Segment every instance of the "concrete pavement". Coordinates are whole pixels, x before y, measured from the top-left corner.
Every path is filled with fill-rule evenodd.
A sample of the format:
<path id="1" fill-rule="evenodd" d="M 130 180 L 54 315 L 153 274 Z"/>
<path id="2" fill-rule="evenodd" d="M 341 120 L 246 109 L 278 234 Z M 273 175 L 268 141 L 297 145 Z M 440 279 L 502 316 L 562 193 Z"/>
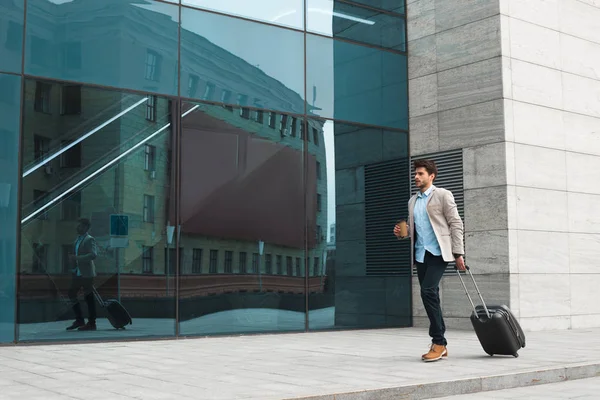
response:
<path id="1" fill-rule="evenodd" d="M 203 338 L 174 340 L 1 347 L 0 352 L 0 399 L 130 399 L 286 399 L 309 398 L 313 400 L 422 399 L 533 385 L 600 375 L 600 329 L 527 333 L 527 348 L 521 350 L 519 358 L 486 356 L 472 331 L 450 331 L 448 335 L 450 356 L 448 360 L 427 364 L 420 361 L 420 355 L 426 351 L 429 341 L 426 330 L 415 328 Z"/>
<path id="2" fill-rule="evenodd" d="M 489 400 L 500 399 L 531 400 L 558 400 L 567 399 L 590 400 L 596 400 L 600 398 L 600 377 L 548 384 L 502 390 L 491 392 L 485 392 L 473 394 L 444 397 L 438 400 Z"/>

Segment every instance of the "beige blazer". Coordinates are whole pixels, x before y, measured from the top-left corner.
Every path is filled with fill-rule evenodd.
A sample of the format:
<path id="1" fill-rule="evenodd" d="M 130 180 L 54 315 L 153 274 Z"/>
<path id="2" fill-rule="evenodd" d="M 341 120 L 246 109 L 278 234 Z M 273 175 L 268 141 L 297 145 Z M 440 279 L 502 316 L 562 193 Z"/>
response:
<path id="1" fill-rule="evenodd" d="M 444 261 L 449 262 L 455 261 L 454 254 L 459 255 L 464 255 L 463 223 L 459 215 L 456 203 L 451 192 L 445 189 L 439 188 L 432 186 L 432 191 L 428 199 L 427 205 L 426 209 L 436 237 L 440 247 Z M 415 226 L 414 225 L 414 209 L 417 196 L 416 194 L 411 197 L 408 204 L 409 216 L 408 222 L 409 230 L 409 235 L 411 239 L 411 251 L 414 251 Z"/>
<path id="2" fill-rule="evenodd" d="M 86 236 L 83 240 L 79 247 L 78 252 L 76 252 L 76 266 L 78 267 L 82 277 L 88 278 L 95 277 L 96 273 L 95 264 L 93 260 L 97 257 L 97 246 L 95 238 L 88 234 Z"/>

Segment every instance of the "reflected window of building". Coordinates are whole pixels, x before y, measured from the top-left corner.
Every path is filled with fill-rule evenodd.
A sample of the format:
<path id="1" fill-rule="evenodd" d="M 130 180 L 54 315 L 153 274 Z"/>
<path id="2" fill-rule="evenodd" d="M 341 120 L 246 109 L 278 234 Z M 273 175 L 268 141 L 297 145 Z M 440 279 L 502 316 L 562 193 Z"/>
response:
<path id="1" fill-rule="evenodd" d="M 239 273 L 242 274 L 246 274 L 247 272 L 247 253 L 245 252 L 240 252 L 239 255 Z"/>
<path id="2" fill-rule="evenodd" d="M 142 272 L 146 274 L 153 274 L 154 272 L 154 248 L 149 246 L 143 246 L 142 249 Z"/>
<path id="3" fill-rule="evenodd" d="M 48 114 L 51 113 L 51 93 L 52 85 L 42 82 L 36 82 L 35 97 L 34 109 L 35 111 Z"/>
<path id="4" fill-rule="evenodd" d="M 280 120 L 280 131 L 282 136 L 286 136 L 288 133 L 288 115 L 282 114 Z"/>
<path id="5" fill-rule="evenodd" d="M 155 171 L 156 169 L 156 146 L 146 144 L 145 146 L 144 157 L 144 169 L 147 171 Z"/>
<path id="6" fill-rule="evenodd" d="M 224 108 L 228 109 L 229 111 L 233 111 L 233 107 L 231 107 L 231 98 L 232 94 L 230 90 L 223 89 L 221 93 L 221 102 L 224 104 Z"/>
<path id="7" fill-rule="evenodd" d="M 157 113 L 156 106 L 157 96 L 148 96 L 148 98 L 146 104 L 146 119 L 149 121 L 154 122 L 156 121 Z"/>
<path id="8" fill-rule="evenodd" d="M 268 274 L 273 274 L 272 259 L 272 254 L 265 254 L 265 273 Z"/>
<path id="9" fill-rule="evenodd" d="M 320 261 L 319 257 L 314 257 L 313 262 L 313 276 L 320 276 Z"/>
<path id="10" fill-rule="evenodd" d="M 277 268 L 276 274 L 279 275 L 283 275 L 283 259 L 281 255 L 277 255 L 276 258 L 276 270 Z"/>
<path id="11" fill-rule="evenodd" d="M 278 115 L 274 112 L 270 112 L 269 117 L 269 127 L 274 129 L 276 125 L 276 115 Z"/>
<path id="12" fill-rule="evenodd" d="M 259 269 L 259 254 L 257 253 L 253 253 L 252 256 L 252 268 L 251 273 L 256 274 L 254 273 L 258 273 Z"/>
<path id="13" fill-rule="evenodd" d="M 313 137 L 314 144 L 318 146 L 319 144 L 319 133 L 318 129 L 317 129 L 313 127 L 312 129 Z"/>
<path id="14" fill-rule="evenodd" d="M 81 86 L 75 85 L 66 85 L 61 87 L 61 115 L 76 115 L 81 113 Z"/>
<path id="15" fill-rule="evenodd" d="M 43 161 L 49 155 L 50 149 L 50 143 L 51 143 L 50 139 L 39 135 L 34 135 L 34 156 L 36 161 Z"/>
<path id="16" fill-rule="evenodd" d="M 205 100 L 212 100 L 215 92 L 216 87 L 215 86 L 212 82 L 207 82 L 205 87 L 205 91 L 202 98 Z"/>
<path id="17" fill-rule="evenodd" d="M 291 256 L 287 256 L 286 259 L 286 271 L 288 276 L 293 276 L 293 260 Z"/>
<path id="18" fill-rule="evenodd" d="M 248 105 L 248 96 L 244 94 L 238 94 L 237 99 L 237 104 L 239 107 L 243 107 Z M 241 113 L 241 110 L 240 111 Z"/>
<path id="19" fill-rule="evenodd" d="M 322 211 L 322 198 L 321 194 L 317 194 L 317 211 L 320 212 Z"/>
<path id="20" fill-rule="evenodd" d="M 188 89 L 187 93 L 189 97 L 195 97 L 197 92 L 199 81 L 199 77 L 195 75 L 191 74 L 190 75 L 188 81 Z"/>
<path id="21" fill-rule="evenodd" d="M 301 258 L 297 257 L 296 260 L 296 276 L 303 276 L 302 272 L 301 271 Z"/>
<path id="22" fill-rule="evenodd" d="M 224 260 L 224 273 L 228 274 L 232 274 L 233 272 L 233 252 L 231 251 L 225 251 Z"/>
<path id="23" fill-rule="evenodd" d="M 290 136 L 295 137 L 297 136 L 297 119 L 296 117 L 292 117 L 291 127 L 291 131 Z"/>
<path id="24" fill-rule="evenodd" d="M 161 70 L 162 56 L 157 53 L 157 52 L 147 48 L 146 56 L 145 71 L 145 79 L 151 81 L 158 82 L 160 78 Z"/>
<path id="25" fill-rule="evenodd" d="M 218 273 L 218 250 L 210 250 L 209 271 L 209 273 L 214 274 Z"/>
<path id="26" fill-rule="evenodd" d="M 264 123 L 264 112 L 261 110 L 256 110 L 254 113 L 254 119 L 257 123 L 262 124 Z"/>
<path id="27" fill-rule="evenodd" d="M 318 180 L 322 180 L 322 178 L 321 163 L 318 161 L 316 161 L 316 172 L 317 178 Z"/>
<path id="28" fill-rule="evenodd" d="M 146 195 L 144 195 L 143 205 L 144 203 L 143 212 L 143 222 L 153 223 L 155 214 L 154 211 L 155 204 L 155 200 L 154 196 Z"/>
<path id="29" fill-rule="evenodd" d="M 193 250 L 192 267 L 192 273 L 197 274 L 201 274 L 202 272 L 202 264 L 203 250 L 198 248 L 194 248 Z"/>

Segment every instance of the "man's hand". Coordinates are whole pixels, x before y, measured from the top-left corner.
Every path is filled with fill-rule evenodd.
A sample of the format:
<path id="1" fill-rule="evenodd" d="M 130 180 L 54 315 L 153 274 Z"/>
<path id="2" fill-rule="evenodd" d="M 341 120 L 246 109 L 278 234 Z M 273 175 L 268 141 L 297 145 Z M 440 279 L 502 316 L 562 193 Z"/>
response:
<path id="1" fill-rule="evenodd" d="M 399 238 L 401 238 L 401 233 L 400 228 L 398 224 L 396 224 L 393 231 L 394 235 L 398 237 Z"/>
<path id="2" fill-rule="evenodd" d="M 397 223 L 394 228 L 393 232 L 396 237 L 400 239 L 403 239 L 407 237 L 407 235 L 402 235 L 402 229 L 400 225 L 400 223 Z"/>
<path id="3" fill-rule="evenodd" d="M 463 256 L 460 256 L 456 258 L 455 259 L 456 266 L 459 271 L 464 271 L 466 270 L 466 266 L 464 262 Z"/>

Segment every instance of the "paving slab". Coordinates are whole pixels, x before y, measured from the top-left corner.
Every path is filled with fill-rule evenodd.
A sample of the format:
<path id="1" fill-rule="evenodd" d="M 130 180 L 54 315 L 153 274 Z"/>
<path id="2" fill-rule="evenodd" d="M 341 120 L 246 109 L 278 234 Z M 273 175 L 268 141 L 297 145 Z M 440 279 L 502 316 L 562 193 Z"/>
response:
<path id="1" fill-rule="evenodd" d="M 448 335 L 450 356 L 445 360 L 433 363 L 423 363 L 419 358 L 427 349 L 429 341 L 426 330 L 417 328 L 391 329 L 215 337 L 173 340 L 10 346 L 0 348 L 0 399 L 35 398 L 86 399 L 261 399 L 363 400 L 372 399 L 423 399 L 552 383 L 568 380 L 600 376 L 600 329 L 575 330 L 527 333 L 527 348 L 520 350 L 520 358 L 485 355 L 473 331 L 449 331 Z"/>

